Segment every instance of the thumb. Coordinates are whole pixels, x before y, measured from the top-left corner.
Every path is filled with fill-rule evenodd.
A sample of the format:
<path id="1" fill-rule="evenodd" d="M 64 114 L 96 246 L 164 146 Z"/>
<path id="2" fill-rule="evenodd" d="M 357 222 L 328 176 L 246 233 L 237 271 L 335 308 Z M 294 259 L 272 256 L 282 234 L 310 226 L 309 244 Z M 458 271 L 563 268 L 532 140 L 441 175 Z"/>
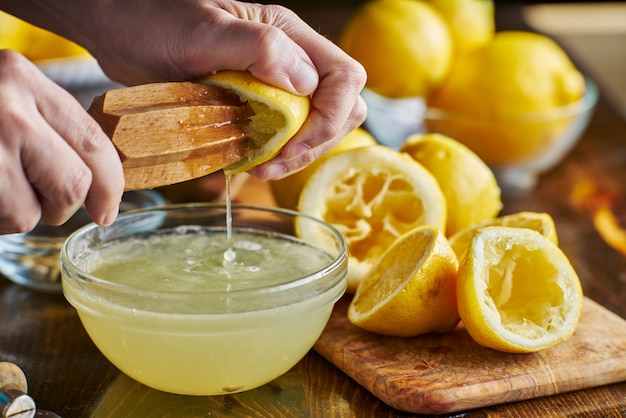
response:
<path id="1" fill-rule="evenodd" d="M 266 23 L 241 19 L 231 15 L 224 24 L 220 35 L 215 41 L 211 53 L 211 61 L 220 65 L 216 70 L 229 69 L 247 70 L 260 80 L 298 95 L 311 95 L 317 87 L 319 82 L 319 74 L 314 64 L 306 52 L 280 28 Z M 229 42 L 222 42 L 225 38 Z"/>

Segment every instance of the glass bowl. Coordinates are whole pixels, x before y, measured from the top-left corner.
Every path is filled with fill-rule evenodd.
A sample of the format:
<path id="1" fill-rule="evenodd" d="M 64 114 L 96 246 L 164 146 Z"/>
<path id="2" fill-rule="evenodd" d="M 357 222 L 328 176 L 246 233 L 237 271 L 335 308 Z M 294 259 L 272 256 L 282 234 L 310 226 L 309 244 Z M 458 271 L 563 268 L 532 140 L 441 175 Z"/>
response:
<path id="1" fill-rule="evenodd" d="M 547 111 L 533 112 L 498 118 L 494 116 L 456 112 L 427 106 L 424 118 L 425 131 L 442 133 L 463 143 L 475 152 L 494 172 L 503 193 L 511 193 L 522 192 L 531 188 L 535 185 L 539 175 L 557 165 L 574 146 L 587 127 L 598 99 L 598 90 L 594 82 L 586 77 L 586 93 L 581 100 L 565 106 Z"/>
<path id="2" fill-rule="evenodd" d="M 15 283 L 46 292 L 61 292 L 61 283 L 59 253 L 66 238 L 73 232 L 91 221 L 85 209 L 81 208 L 64 224 L 60 226 L 51 226 L 43 224 L 39 224 L 31 231 L 27 233 L 0 235 L 0 273 Z M 125 192 L 120 205 L 120 212 L 164 204 L 165 200 L 160 193 L 150 190 Z"/>
<path id="3" fill-rule="evenodd" d="M 135 211 L 121 215 L 110 227 L 104 228 L 89 224 L 68 237 L 61 254 L 62 275 L 64 295 L 75 308 L 89 336 L 104 355 L 126 375 L 152 388 L 167 392 L 188 395 L 211 395 L 240 392 L 266 384 L 292 368 L 312 347 L 325 327 L 335 303 L 346 291 L 347 245 L 343 237 L 336 229 L 320 220 L 288 210 L 238 205 L 232 206 L 232 236 L 228 238 L 226 207 L 215 202 L 173 205 Z"/>

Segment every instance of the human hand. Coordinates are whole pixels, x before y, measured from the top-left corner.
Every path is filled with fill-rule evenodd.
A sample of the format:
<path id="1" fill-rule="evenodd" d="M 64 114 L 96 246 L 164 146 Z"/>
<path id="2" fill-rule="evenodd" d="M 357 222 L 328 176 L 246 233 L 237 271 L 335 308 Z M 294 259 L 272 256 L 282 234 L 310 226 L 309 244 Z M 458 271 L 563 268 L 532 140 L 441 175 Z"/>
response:
<path id="1" fill-rule="evenodd" d="M 192 80 L 220 70 L 248 70 L 259 79 L 296 94 L 312 96 L 311 112 L 303 127 L 275 158 L 255 168 L 252 173 L 261 179 L 277 179 L 299 170 L 336 145 L 345 135 L 363 122 L 366 112 L 366 106 L 359 94 L 365 83 L 366 76 L 362 67 L 330 41 L 312 29 L 289 10 L 281 6 L 246 3 L 229 0 L 180 0 L 176 2 L 159 2 L 139 0 L 119 0 L 107 3 L 106 8 L 95 8 L 91 14 L 94 18 L 87 32 L 90 36 L 81 42 L 89 48 L 107 74 L 115 80 L 125 84 L 137 84 L 157 81 Z"/>
<path id="2" fill-rule="evenodd" d="M 107 225 L 113 222 L 117 214 L 124 186 L 122 166 L 114 146 L 96 123 L 70 94 L 45 77 L 36 66 L 18 53 L 7 50 L 0 50 L 0 233 L 28 232 L 40 221 L 52 225 L 59 225 L 65 222 L 83 203 L 93 220 L 102 225 Z"/>

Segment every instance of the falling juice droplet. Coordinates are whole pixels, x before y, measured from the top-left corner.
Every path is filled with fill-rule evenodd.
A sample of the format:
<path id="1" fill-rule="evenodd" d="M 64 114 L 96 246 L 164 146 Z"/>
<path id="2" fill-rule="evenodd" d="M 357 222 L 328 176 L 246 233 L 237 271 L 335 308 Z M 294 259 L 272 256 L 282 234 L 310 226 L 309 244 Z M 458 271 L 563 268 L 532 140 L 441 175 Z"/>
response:
<path id="1" fill-rule="evenodd" d="M 229 244 L 232 239 L 232 217 L 231 194 L 231 175 L 226 173 L 225 172 L 226 202 L 226 218 L 227 240 Z M 224 253 L 224 261 L 227 263 L 232 263 L 236 258 L 236 253 L 230 246 Z"/>
<path id="2" fill-rule="evenodd" d="M 227 239 L 230 241 L 232 238 L 232 219 L 231 196 L 231 175 L 225 173 L 226 187 L 226 217 Z"/>

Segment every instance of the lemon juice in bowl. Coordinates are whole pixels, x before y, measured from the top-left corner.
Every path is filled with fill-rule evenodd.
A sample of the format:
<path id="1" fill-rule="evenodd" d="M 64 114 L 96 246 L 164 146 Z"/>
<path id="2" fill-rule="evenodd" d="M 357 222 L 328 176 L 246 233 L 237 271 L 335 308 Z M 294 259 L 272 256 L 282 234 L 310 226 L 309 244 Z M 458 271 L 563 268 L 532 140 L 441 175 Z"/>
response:
<path id="1" fill-rule="evenodd" d="M 78 231 L 67 241 L 62 253 L 63 286 L 66 297 L 76 309 L 87 332 L 101 352 L 122 371 L 138 381 L 156 389 L 180 394 L 207 395 L 243 391 L 265 384 L 292 368 L 313 345 L 325 326 L 335 301 L 344 293 L 346 286 L 347 249 L 342 236 L 328 224 L 295 212 L 233 205 L 233 237 L 228 240 L 224 205 L 186 204 L 124 214 L 108 229 L 91 225 Z M 293 229 L 296 219 L 298 224 L 311 223 L 319 234 L 301 240 Z M 225 257 L 230 248 L 235 253 Z"/>

